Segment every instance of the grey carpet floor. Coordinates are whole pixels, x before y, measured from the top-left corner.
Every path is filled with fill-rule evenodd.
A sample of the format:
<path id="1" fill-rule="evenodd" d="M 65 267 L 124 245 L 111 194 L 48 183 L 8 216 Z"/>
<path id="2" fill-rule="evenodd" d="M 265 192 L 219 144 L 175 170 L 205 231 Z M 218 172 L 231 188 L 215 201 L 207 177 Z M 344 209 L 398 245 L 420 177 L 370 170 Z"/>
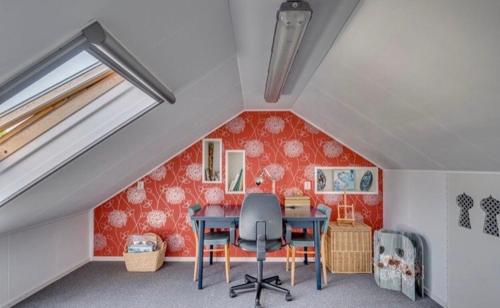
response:
<path id="1" fill-rule="evenodd" d="M 64 277 L 20 303 L 16 307 L 175 307 L 254 307 L 254 293 L 242 294 L 235 298 L 229 298 L 228 286 L 225 282 L 223 263 L 217 263 L 211 266 L 205 265 L 204 290 L 197 290 L 192 278 L 193 263 L 169 263 L 156 273 L 128 273 L 122 262 L 92 262 Z M 265 263 L 265 276 L 279 274 L 283 281 L 283 287 L 291 289 L 294 300 L 286 303 L 283 295 L 263 289 L 261 303 L 266 307 L 413 307 L 441 307 L 429 298 L 421 299 L 413 302 L 398 292 L 381 289 L 376 286 L 371 275 L 366 274 L 346 275 L 329 275 L 329 284 L 320 291 L 315 290 L 314 265 L 298 264 L 295 287 L 290 288 L 290 274 L 284 271 L 284 263 Z M 232 277 L 231 285 L 242 283 L 245 272 L 254 275 L 256 271 L 256 263 L 232 263 L 231 273 Z"/>

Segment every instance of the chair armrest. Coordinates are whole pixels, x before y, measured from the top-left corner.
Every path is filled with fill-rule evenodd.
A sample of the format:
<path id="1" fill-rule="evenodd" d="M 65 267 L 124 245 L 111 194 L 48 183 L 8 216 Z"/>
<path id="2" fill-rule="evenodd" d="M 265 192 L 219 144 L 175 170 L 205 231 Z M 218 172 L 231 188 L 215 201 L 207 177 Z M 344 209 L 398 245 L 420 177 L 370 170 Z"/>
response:
<path id="1" fill-rule="evenodd" d="M 230 231 L 229 233 L 230 237 L 229 242 L 230 240 L 230 244 L 234 245 L 238 244 L 236 242 L 236 225 L 234 222 L 230 224 Z"/>
<path id="2" fill-rule="evenodd" d="M 292 227 L 289 223 L 285 223 L 285 245 L 287 245 L 291 242 L 292 234 Z"/>

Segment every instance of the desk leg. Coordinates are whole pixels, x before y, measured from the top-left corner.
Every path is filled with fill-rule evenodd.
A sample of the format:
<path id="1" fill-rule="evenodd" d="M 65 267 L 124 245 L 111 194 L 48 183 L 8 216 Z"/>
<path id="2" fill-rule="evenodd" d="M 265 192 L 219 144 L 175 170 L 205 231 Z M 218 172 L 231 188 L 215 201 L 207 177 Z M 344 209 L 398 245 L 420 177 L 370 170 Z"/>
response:
<path id="1" fill-rule="evenodd" d="M 320 261 L 321 263 L 320 244 L 320 222 L 318 221 L 314 221 L 314 229 L 313 233 L 314 238 L 315 260 L 316 282 L 316 284 L 317 290 L 321 290 L 321 266 Z"/>
<path id="2" fill-rule="evenodd" d="M 304 264 L 307 265 L 308 265 L 308 253 L 307 255 L 308 248 L 306 247 L 304 247 L 304 253 L 305 251 L 304 258 Z M 307 228 L 304 228 L 303 231 L 304 235 L 307 235 Z"/>
<path id="3" fill-rule="evenodd" d="M 199 221 L 198 240 L 198 251 L 200 252 L 198 255 L 198 289 L 202 289 L 203 287 L 203 252 L 204 244 L 203 246 L 204 240 L 204 235 L 205 223 L 204 219 Z"/>
<path id="4" fill-rule="evenodd" d="M 209 264 L 212 265 L 213 265 L 213 245 L 210 245 L 209 248 L 210 248 L 209 259 Z M 211 227 L 210 232 L 214 232 L 214 229 L 212 228 Z"/>

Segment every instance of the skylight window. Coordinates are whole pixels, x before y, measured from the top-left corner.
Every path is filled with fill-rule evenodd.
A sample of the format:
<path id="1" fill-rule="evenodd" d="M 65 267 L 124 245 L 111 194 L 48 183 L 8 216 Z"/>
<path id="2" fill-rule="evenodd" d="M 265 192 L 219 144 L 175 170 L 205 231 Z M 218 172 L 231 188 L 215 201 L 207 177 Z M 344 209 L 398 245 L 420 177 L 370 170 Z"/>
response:
<path id="1" fill-rule="evenodd" d="M 61 84 L 81 74 L 85 71 L 101 63 L 100 61 L 86 51 L 83 51 L 78 54 L 50 72 L 35 82 L 0 104 L 0 117 L 11 110 L 20 106 L 24 103 L 33 99 L 51 90 Z"/>
<path id="2" fill-rule="evenodd" d="M 0 207 L 4 204 L 118 130 L 164 101 L 174 102 L 175 98 L 172 92 L 159 81 L 120 45 L 99 23 L 95 22 L 83 30 L 81 34 L 64 46 L 0 86 Z"/>

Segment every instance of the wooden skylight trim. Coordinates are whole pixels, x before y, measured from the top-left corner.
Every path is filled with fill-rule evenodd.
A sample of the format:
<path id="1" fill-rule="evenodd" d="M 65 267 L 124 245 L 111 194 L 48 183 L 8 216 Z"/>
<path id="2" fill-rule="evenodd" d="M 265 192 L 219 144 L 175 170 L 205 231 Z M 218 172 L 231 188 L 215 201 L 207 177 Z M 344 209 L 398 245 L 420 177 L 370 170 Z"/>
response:
<path id="1" fill-rule="evenodd" d="M 70 80 L 48 92 L 40 96 L 35 98 L 29 102 L 0 117 L 0 131 L 4 131 L 38 112 L 52 104 L 56 104 L 60 101 L 99 81 L 113 73 L 114 72 L 102 63 L 79 76 Z"/>
<path id="2" fill-rule="evenodd" d="M 107 71 L 92 78 L 92 82 L 89 87 L 89 82 L 83 83 L 77 86 L 73 82 L 74 88 L 67 87 L 65 92 L 67 96 L 58 95 L 59 99 L 48 104 L 42 109 L 35 113 L 31 113 L 28 118 L 24 118 L 24 122 L 20 124 L 12 130 L 0 137 L 0 162 L 18 150 L 68 117 L 75 113 L 93 101 L 119 84 L 124 81 L 123 77 L 112 71 L 108 72 Z"/>

